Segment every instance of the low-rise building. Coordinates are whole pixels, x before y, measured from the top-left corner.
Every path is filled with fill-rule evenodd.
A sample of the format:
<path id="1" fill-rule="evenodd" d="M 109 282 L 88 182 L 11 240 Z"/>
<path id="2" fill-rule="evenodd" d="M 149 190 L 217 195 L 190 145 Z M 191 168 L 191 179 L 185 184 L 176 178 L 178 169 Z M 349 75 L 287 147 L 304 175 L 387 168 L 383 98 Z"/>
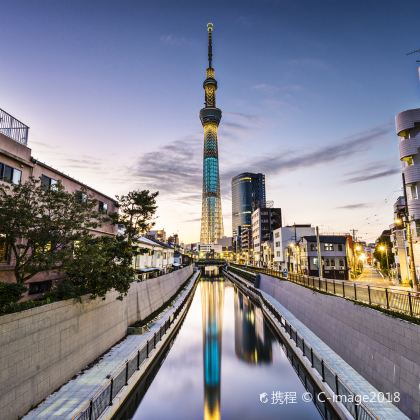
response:
<path id="1" fill-rule="evenodd" d="M 166 273 L 172 270 L 174 265 L 174 249 L 169 245 L 159 241 L 146 237 L 141 237 L 136 241 L 140 252 L 134 259 L 134 267 L 137 273 L 138 279 L 143 279 L 149 277 L 151 274 L 158 275 Z"/>
<path id="2" fill-rule="evenodd" d="M 0 183 L 8 183 L 17 184 L 26 182 L 31 177 L 38 178 L 44 186 L 49 187 L 60 182 L 68 192 L 85 190 L 87 194 L 98 202 L 98 212 L 105 213 L 114 213 L 118 211 L 118 204 L 116 200 L 46 164 L 33 157 L 31 150 L 27 145 L 29 128 L 11 115 L 0 109 Z M 51 285 L 63 276 L 57 271 L 38 273 L 27 282 L 28 292 L 24 295 L 24 299 L 37 297 L 51 288 Z M 0 281 L 7 282 L 15 282 L 15 277 L 13 272 L 14 262 L 9 251 L 2 240 L 4 233 L 0 231 Z M 109 222 L 102 225 L 91 231 L 93 235 L 117 235 L 117 227 Z"/>
<path id="3" fill-rule="evenodd" d="M 281 227 L 273 231 L 274 258 L 273 259 L 275 269 L 281 271 L 288 270 L 293 263 L 291 260 L 293 254 L 288 251 L 289 246 L 297 245 L 302 236 L 306 236 L 315 235 L 315 228 L 308 224 L 296 224 L 289 226 Z"/>
<path id="4" fill-rule="evenodd" d="M 347 258 L 347 236 L 343 235 L 319 235 L 321 259 L 323 276 L 325 278 L 347 280 L 349 279 L 349 270 Z M 311 276 L 319 276 L 319 259 L 317 247 L 317 238 L 315 234 L 308 236 L 302 236 L 299 242 L 298 246 L 293 247 L 294 259 L 297 263 L 293 266 L 291 271 Z"/>

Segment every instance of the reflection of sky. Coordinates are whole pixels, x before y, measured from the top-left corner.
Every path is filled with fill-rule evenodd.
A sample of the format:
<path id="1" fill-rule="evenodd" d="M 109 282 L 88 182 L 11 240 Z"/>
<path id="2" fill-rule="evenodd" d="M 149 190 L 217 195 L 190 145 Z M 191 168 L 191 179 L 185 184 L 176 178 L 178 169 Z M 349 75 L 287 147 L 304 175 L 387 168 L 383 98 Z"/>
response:
<path id="1" fill-rule="evenodd" d="M 298 401 L 305 390 L 277 341 L 272 342 L 273 359 L 271 364 L 246 364 L 235 355 L 234 308 L 234 290 L 230 283 L 224 283 L 224 300 L 222 314 L 221 359 L 220 403 L 222 419 L 240 418 L 245 420 L 258 418 L 271 419 L 283 418 L 301 420 L 320 417 L 312 403 L 301 403 L 279 406 L 268 404 L 264 405 L 259 402 L 259 393 L 266 392 L 270 395 L 272 391 L 297 392 Z M 197 288 L 192 304 L 181 329 L 171 349 L 134 416 L 135 419 L 160 420 L 165 418 L 186 420 L 203 418 L 204 397 L 203 356 L 203 333 L 201 297 L 201 282 Z"/>
<path id="2" fill-rule="evenodd" d="M 217 102 L 223 113 L 219 134 L 220 173 L 226 233 L 230 231 L 230 176 L 247 170 L 267 173 L 267 198 L 282 208 L 287 223 L 315 223 L 327 230 L 341 231 L 356 228 L 361 236 L 374 237 L 392 221 L 391 207 L 400 187 L 397 141 L 392 128 L 394 115 L 401 110 L 419 105 L 419 89 L 414 56 L 406 57 L 405 52 L 418 47 L 418 20 L 420 4 L 417 0 L 393 1 L 358 0 L 349 2 L 301 0 L 283 1 L 215 0 L 210 12 L 206 3 L 189 0 L 171 1 L 98 0 L 44 1 L 19 0 L 2 2 L 0 36 L 2 41 L 0 75 L 1 106 L 31 126 L 30 143 L 35 156 L 109 194 L 121 194 L 130 189 L 147 187 L 161 190 L 158 228 L 163 226 L 171 233 L 178 230 L 185 241 L 198 240 L 201 205 L 203 133 L 198 114 L 204 99 L 203 82 L 207 63 L 205 26 L 208 20 L 214 21 L 214 64 L 218 81 Z"/>

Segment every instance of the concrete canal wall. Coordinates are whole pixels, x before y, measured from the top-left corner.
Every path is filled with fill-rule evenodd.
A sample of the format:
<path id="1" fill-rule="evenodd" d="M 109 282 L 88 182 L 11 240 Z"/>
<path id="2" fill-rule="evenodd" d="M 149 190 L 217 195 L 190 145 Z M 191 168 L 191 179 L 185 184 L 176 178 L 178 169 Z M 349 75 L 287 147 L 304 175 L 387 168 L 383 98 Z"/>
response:
<path id="1" fill-rule="evenodd" d="M 122 301 L 115 299 L 119 295 L 115 292 L 108 293 L 105 300 L 99 299 L 93 300 L 83 299 L 82 303 L 76 303 L 72 300 L 62 301 L 21 312 L 0 317 L 0 418 L 5 419 L 15 419 L 24 414 L 33 406 L 37 404 L 125 336 L 129 325 L 148 316 L 158 309 L 174 295 L 193 272 L 193 266 L 188 267 L 153 279 L 132 283 L 127 297 Z"/>
<path id="2" fill-rule="evenodd" d="M 316 292 L 290 282 L 284 281 L 265 275 L 261 275 L 260 289 L 271 295 L 298 318 L 302 322 L 375 387 L 385 393 L 401 392 L 401 400 L 397 405 L 409 418 L 420 418 L 420 382 L 420 326 L 382 313 L 376 310 L 356 304 L 341 298 Z"/>

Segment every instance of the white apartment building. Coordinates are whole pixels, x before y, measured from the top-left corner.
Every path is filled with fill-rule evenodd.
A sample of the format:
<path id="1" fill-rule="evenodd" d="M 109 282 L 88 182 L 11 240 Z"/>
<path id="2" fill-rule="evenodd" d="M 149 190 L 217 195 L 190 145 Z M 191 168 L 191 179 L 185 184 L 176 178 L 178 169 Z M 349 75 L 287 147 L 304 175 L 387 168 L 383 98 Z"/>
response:
<path id="1" fill-rule="evenodd" d="M 174 262 L 174 249 L 168 245 L 158 241 L 145 237 L 140 237 L 137 243 L 141 253 L 134 258 L 134 267 L 140 280 L 146 278 L 153 272 L 158 273 L 165 273 L 172 269 Z"/>
<path id="2" fill-rule="evenodd" d="M 288 252 L 288 247 L 296 245 L 300 241 L 301 237 L 315 235 L 315 228 L 308 224 L 293 224 L 295 225 L 282 227 L 275 229 L 273 233 L 274 253 L 273 264 L 274 262 L 274 269 L 283 271 L 288 268 L 291 263 L 290 259 L 293 258 L 293 253 Z"/>

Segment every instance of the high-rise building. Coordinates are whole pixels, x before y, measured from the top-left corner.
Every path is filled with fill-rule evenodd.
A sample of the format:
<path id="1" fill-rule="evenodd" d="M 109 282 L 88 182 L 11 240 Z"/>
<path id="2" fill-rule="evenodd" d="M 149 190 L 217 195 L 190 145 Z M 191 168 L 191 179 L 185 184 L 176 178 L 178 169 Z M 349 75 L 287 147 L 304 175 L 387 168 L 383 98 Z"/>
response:
<path id="1" fill-rule="evenodd" d="M 251 217 L 252 223 L 252 235 L 254 264 L 259 266 L 263 265 L 263 246 L 265 242 L 273 242 L 273 231 L 282 226 L 282 221 L 281 208 L 271 208 L 263 207 L 254 210 Z"/>
<path id="2" fill-rule="evenodd" d="M 241 249 L 241 237 L 242 231 L 248 228 L 251 228 L 251 218 L 252 212 L 258 208 L 265 207 L 266 205 L 265 175 L 261 173 L 257 173 L 244 172 L 232 178 L 232 234 L 237 252 Z"/>
<path id="3" fill-rule="evenodd" d="M 213 24 L 208 23 L 207 27 L 208 31 L 208 67 L 206 71 L 206 78 L 203 84 L 205 92 L 205 106 L 200 111 L 200 119 L 204 129 L 203 177 L 202 208 L 201 229 L 200 242 L 204 244 L 215 244 L 217 240 L 223 236 L 223 221 L 221 205 L 218 152 L 218 146 L 217 131 L 221 119 L 222 113 L 220 109 L 216 107 L 216 98 L 217 82 L 214 77 L 215 73 L 212 63 L 212 42 Z"/>

